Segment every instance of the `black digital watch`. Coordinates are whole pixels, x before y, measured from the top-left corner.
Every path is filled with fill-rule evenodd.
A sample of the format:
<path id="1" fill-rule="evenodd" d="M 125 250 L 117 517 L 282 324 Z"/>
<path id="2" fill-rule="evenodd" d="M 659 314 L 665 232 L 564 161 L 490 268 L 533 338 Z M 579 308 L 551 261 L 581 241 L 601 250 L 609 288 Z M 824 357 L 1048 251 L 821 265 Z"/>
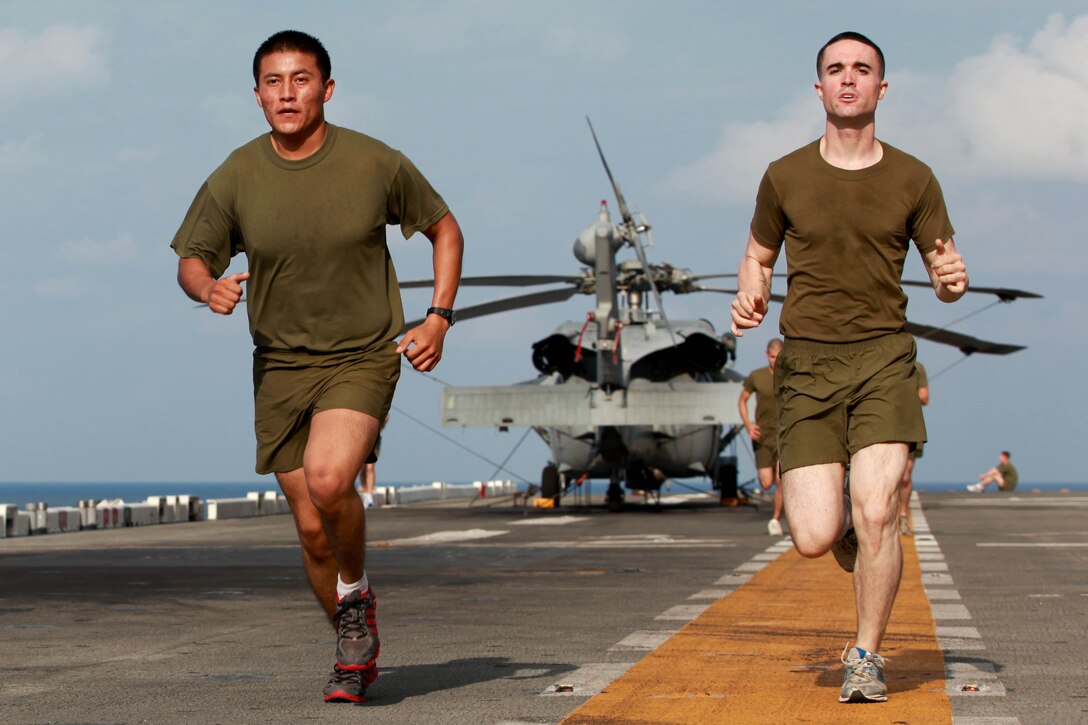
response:
<path id="1" fill-rule="evenodd" d="M 449 308 L 437 307 L 429 307 L 427 310 L 427 315 L 434 314 L 444 318 L 448 323 L 451 328 L 455 323 L 456 318 L 454 310 Z"/>

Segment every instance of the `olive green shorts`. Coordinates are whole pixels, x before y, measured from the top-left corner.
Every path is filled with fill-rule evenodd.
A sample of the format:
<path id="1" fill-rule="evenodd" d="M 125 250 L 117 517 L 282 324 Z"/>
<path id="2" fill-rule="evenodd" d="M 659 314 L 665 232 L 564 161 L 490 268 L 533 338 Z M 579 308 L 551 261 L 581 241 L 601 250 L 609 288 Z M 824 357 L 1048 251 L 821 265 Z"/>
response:
<path id="1" fill-rule="evenodd" d="M 759 441 L 752 441 L 752 445 L 757 469 L 770 468 L 774 468 L 778 460 L 778 449 L 777 438 L 764 433 Z"/>
<path id="2" fill-rule="evenodd" d="M 787 338 L 775 365 L 775 384 L 780 392 L 779 453 L 782 473 L 794 468 L 827 463 L 848 463 L 851 455 L 873 443 L 904 442 L 913 447 L 927 439 L 917 388 L 915 362 L 916 348 L 914 339 L 909 333 L 897 333 L 855 343 L 823 343 Z"/>
<path id="3" fill-rule="evenodd" d="M 400 372 L 400 357 L 396 352 L 397 342 L 390 341 L 375 345 L 365 350 L 318 354 L 264 350 L 254 356 L 254 383 L 255 429 L 257 441 L 256 470 L 259 474 L 292 471 L 301 467 L 313 415 L 324 410 L 349 409 L 368 414 L 382 422 L 388 414 Z"/>
<path id="4" fill-rule="evenodd" d="M 924 443 L 917 443 L 914 448 L 910 453 L 911 459 L 915 460 L 923 457 L 924 449 Z"/>

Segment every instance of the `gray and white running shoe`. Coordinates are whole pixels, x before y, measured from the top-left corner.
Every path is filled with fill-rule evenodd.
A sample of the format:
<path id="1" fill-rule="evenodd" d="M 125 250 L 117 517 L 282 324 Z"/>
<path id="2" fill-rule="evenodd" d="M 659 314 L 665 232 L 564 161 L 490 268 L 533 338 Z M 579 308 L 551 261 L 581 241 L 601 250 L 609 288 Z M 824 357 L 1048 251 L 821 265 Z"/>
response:
<path id="1" fill-rule="evenodd" d="M 854 571 L 858 549 L 858 541 L 855 531 L 853 527 L 846 531 L 843 537 L 832 545 L 831 551 L 840 567 L 850 574 Z M 848 493 L 844 497 L 844 505 L 847 512 L 851 511 L 851 499 Z"/>
<path id="2" fill-rule="evenodd" d="M 849 703 L 882 702 L 887 701 L 887 689 L 883 675 L 885 659 L 874 653 L 866 653 L 863 658 L 858 648 L 847 645 L 840 658 L 845 667 L 844 679 L 838 702 Z"/>
<path id="3" fill-rule="evenodd" d="M 376 660 L 379 654 L 380 646 L 375 616 L 376 599 L 372 589 L 368 588 L 366 592 L 355 591 L 338 602 L 338 608 L 334 618 L 337 634 L 336 660 L 341 669 L 352 671 L 364 671 L 364 685 L 369 685 L 377 675 Z"/>
<path id="4" fill-rule="evenodd" d="M 340 702 L 361 703 L 366 701 L 365 695 L 366 687 L 363 681 L 363 673 L 359 671 L 345 670 L 336 665 L 323 692 L 324 702 Z"/>
<path id="5" fill-rule="evenodd" d="M 854 529 L 850 528 L 843 537 L 832 545 L 831 551 L 840 567 L 846 571 L 852 573 L 855 567 L 858 549 L 858 540 Z"/>

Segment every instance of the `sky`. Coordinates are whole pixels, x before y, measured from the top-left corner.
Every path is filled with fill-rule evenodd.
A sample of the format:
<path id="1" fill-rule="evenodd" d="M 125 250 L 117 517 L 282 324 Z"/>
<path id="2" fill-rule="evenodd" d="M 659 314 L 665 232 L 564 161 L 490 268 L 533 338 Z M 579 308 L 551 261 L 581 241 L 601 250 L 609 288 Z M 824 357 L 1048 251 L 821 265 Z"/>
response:
<path id="1" fill-rule="evenodd" d="M 244 313 L 225 318 L 195 307 L 177 287 L 171 240 L 200 184 L 233 149 L 268 130 L 252 94 L 251 59 L 256 46 L 273 32 L 291 27 L 317 35 L 331 52 L 336 91 L 325 112 L 329 121 L 373 135 L 406 153 L 444 196 L 466 232 L 465 274 L 577 273 L 570 245 L 612 195 L 585 124 L 590 115 L 625 196 L 655 227 L 649 258 L 704 273 L 735 272 L 747 237 L 757 183 L 768 162 L 820 136 L 824 114 L 813 89 L 815 52 L 831 35 L 847 29 L 866 33 L 885 50 L 889 90 L 877 113 L 877 136 L 927 162 L 939 177 L 973 284 L 1031 289 L 1046 298 L 997 305 L 976 294 L 946 306 L 925 289 L 911 290 L 908 316 L 914 321 L 950 329 L 1028 348 L 1009 357 L 971 356 L 923 340 L 918 356 L 930 372 L 929 441 L 914 477 L 921 482 L 970 482 L 1008 448 L 1024 482 L 1088 482 L 1077 448 L 1087 443 L 1088 334 L 1084 304 L 1088 278 L 1088 2 L 993 0 L 810 3 L 630 2 L 279 2 L 64 2 L 9 0 L 0 5 L 0 58 L 7 97 L 0 151 L 0 482 L 240 482 L 261 480 L 253 471 L 251 350 Z M 547 446 L 524 431 L 437 429 L 442 385 L 505 384 L 533 378 L 530 347 L 566 320 L 583 320 L 591 299 L 579 296 L 568 302 L 464 322 L 447 335 L 445 358 L 432 376 L 404 371 L 383 442 L 379 481 L 418 482 L 509 478 L 536 481 L 547 459 Z M 430 277 L 430 246 L 420 234 L 407 241 L 390 229 L 389 243 L 401 280 Z M 721 333 L 727 329 L 727 296 L 666 297 L 669 318 L 708 318 Z M 778 330 L 776 316 L 741 340 L 736 366 L 742 373 L 764 364 L 763 347 Z M 430 291 L 404 291 L 407 316 L 423 316 Z M 458 306 L 504 296 L 505 290 L 464 288 Z M 755 475 L 749 449 L 738 448 L 741 481 Z M 918 255 L 910 254 L 905 276 L 925 278 Z"/>

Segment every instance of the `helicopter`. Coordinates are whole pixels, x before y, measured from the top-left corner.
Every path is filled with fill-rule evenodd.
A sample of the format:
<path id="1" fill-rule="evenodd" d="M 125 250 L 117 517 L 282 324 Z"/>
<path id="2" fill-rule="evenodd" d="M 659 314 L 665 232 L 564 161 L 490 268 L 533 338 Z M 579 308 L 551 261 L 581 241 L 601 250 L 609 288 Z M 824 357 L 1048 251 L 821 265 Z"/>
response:
<path id="1" fill-rule="evenodd" d="M 532 345 L 532 362 L 538 373 L 534 379 L 515 384 L 444 388 L 440 407 L 443 427 L 531 427 L 549 447 L 550 459 L 541 473 L 541 497 L 557 502 L 577 483 L 590 479 L 607 479 L 606 503 L 610 511 L 622 510 L 626 489 L 656 496 L 668 478 L 708 477 L 724 497 L 737 494 L 737 457 L 721 455 L 742 429 L 737 405 L 744 377 L 733 369 L 737 339 L 729 332 L 719 336 L 708 319 L 669 320 L 661 298 L 661 292 L 736 294 L 736 289 L 704 285 L 704 279 L 735 278 L 735 274 L 695 275 L 691 270 L 648 261 L 645 248 L 652 245 L 651 226 L 643 214 L 632 214 L 608 164 L 591 121 L 587 118 L 593 140 L 615 197 L 621 221 L 614 223 L 606 201 L 601 201 L 596 221 L 579 234 L 572 247 L 575 258 L 584 266 L 576 275 L 501 275 L 461 278 L 463 286 L 527 286 L 559 284 L 557 288 L 459 308 L 457 321 L 567 300 L 578 294 L 595 296 L 596 304 L 581 321 L 568 321 Z M 908 321 L 906 329 L 918 338 L 955 346 L 966 355 L 977 353 L 1005 355 L 1025 348 L 993 342 Z M 972 287 L 970 292 L 994 294 L 1002 301 L 1041 297 L 1034 293 L 1004 288 Z M 433 280 L 401 281 L 400 288 L 429 287 Z M 617 261 L 617 254 L 626 247 L 635 251 L 632 259 Z M 904 280 L 902 285 L 930 287 L 932 283 Z M 784 295 L 772 294 L 772 301 L 782 303 Z"/>

